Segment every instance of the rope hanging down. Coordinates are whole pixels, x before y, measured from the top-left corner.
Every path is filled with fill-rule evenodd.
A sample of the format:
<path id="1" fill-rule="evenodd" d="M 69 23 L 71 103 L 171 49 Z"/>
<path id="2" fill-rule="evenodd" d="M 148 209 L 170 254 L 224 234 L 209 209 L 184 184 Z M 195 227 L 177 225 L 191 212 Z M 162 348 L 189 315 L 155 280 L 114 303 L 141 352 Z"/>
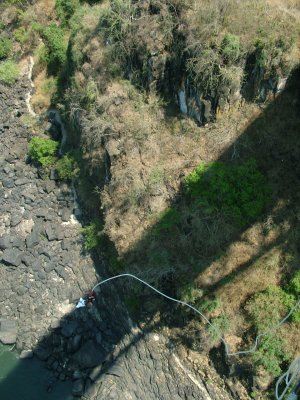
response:
<path id="1" fill-rule="evenodd" d="M 254 346 L 248 350 L 244 350 L 236 352 L 231 353 L 228 345 L 217 327 L 213 325 L 205 315 L 197 309 L 191 305 L 185 302 L 171 297 L 163 293 L 148 283 L 139 278 L 134 275 L 127 273 L 117 275 L 106 279 L 100 282 L 92 289 L 93 291 L 98 287 L 112 280 L 124 277 L 129 277 L 134 279 L 140 282 L 167 299 L 182 305 L 188 307 L 201 316 L 214 331 L 215 331 L 225 347 L 225 352 L 227 356 L 241 355 L 246 354 L 252 353 L 256 351 L 259 343 L 260 338 L 267 335 L 271 332 L 277 330 L 291 315 L 300 304 L 300 298 L 285 317 L 281 321 L 275 325 L 271 327 L 266 331 L 262 333 L 258 334 L 255 340 Z"/>

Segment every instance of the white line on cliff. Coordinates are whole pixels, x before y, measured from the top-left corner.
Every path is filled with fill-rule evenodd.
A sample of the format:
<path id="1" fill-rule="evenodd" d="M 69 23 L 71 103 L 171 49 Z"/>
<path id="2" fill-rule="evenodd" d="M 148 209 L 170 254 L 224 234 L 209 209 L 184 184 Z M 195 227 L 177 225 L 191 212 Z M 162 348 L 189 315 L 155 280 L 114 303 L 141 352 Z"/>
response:
<path id="1" fill-rule="evenodd" d="M 277 330 L 291 315 L 300 304 L 300 297 L 296 303 L 291 309 L 287 315 L 277 324 L 271 327 L 264 332 L 257 335 L 254 346 L 248 350 L 244 350 L 236 352 L 230 353 L 229 346 L 221 334 L 218 328 L 210 322 L 208 318 L 201 312 L 197 309 L 191 305 L 185 302 L 178 300 L 167 295 L 163 293 L 148 283 L 139 278 L 134 275 L 127 273 L 125 273 L 108 278 L 98 283 L 93 289 L 94 290 L 103 284 L 115 279 L 123 277 L 130 277 L 135 279 L 142 283 L 157 293 L 168 299 L 177 303 L 188 307 L 194 311 L 202 317 L 212 328 L 217 334 L 225 347 L 225 352 L 227 356 L 241 355 L 246 354 L 252 353 L 256 351 L 258 347 L 260 338 L 267 335 L 273 331 Z"/>

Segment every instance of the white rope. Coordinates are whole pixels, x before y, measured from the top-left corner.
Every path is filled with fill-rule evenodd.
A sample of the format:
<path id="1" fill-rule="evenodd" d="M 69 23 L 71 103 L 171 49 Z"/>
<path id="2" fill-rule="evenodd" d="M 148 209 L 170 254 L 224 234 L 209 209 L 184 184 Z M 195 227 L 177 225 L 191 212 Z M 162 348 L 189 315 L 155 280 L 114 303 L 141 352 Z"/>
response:
<path id="1" fill-rule="evenodd" d="M 170 300 L 188 307 L 200 315 L 217 334 L 220 339 L 225 347 L 225 352 L 227 356 L 239 355 L 252 353 L 256 351 L 259 343 L 260 338 L 267 335 L 271 332 L 279 328 L 290 316 L 300 304 L 300 298 L 285 317 L 278 323 L 264 332 L 257 335 L 254 346 L 248 350 L 244 350 L 236 352 L 231 353 L 228 345 L 217 327 L 213 325 L 205 315 L 197 309 L 191 305 L 185 302 L 178 300 L 167 295 L 163 293 L 148 283 L 139 278 L 134 275 L 127 273 L 117 275 L 106 279 L 98 283 L 92 290 L 94 290 L 101 285 L 110 281 L 116 279 L 123 277 L 130 277 L 135 279 L 142 283 L 157 293 Z"/>
<path id="2" fill-rule="evenodd" d="M 282 400 L 288 390 L 293 383 L 297 376 L 300 372 L 300 355 L 290 366 L 288 370 L 283 374 L 281 375 L 277 381 L 276 386 L 275 394 L 277 400 Z M 285 379 L 285 388 L 281 394 L 280 396 L 279 393 L 279 387 L 284 379 Z M 294 371 L 290 377 L 290 375 L 293 370 L 295 370 Z"/>

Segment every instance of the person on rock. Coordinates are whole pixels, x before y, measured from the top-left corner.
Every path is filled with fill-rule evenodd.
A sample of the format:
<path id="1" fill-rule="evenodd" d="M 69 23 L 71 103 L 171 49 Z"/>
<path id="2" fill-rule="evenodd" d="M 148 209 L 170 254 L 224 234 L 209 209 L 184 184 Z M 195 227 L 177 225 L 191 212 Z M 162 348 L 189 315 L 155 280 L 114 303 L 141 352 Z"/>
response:
<path id="1" fill-rule="evenodd" d="M 96 295 L 95 291 L 91 289 L 91 290 L 88 291 L 87 298 L 87 306 L 92 306 L 95 300 L 95 295 Z"/>

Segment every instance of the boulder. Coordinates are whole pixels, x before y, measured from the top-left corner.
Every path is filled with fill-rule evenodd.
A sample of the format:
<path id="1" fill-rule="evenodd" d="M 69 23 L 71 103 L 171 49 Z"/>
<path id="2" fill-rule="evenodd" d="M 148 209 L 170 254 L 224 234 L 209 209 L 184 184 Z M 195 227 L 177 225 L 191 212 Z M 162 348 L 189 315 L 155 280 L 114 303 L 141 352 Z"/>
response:
<path id="1" fill-rule="evenodd" d="M 17 331 L 18 329 L 16 321 L 12 320 L 0 320 L 0 341 L 4 344 L 13 344 L 16 342 L 17 336 Z"/>
<path id="2" fill-rule="evenodd" d="M 2 262 L 3 260 L 6 264 L 18 267 L 21 263 L 22 259 L 22 252 L 15 248 L 10 248 L 12 249 L 5 249 L 2 256 Z"/>
<path id="3" fill-rule="evenodd" d="M 22 350 L 22 351 L 19 357 L 21 359 L 31 359 L 33 356 L 33 351 L 31 350 Z"/>
<path id="4" fill-rule="evenodd" d="M 76 321 L 72 321 L 68 322 L 64 322 L 62 325 L 62 328 L 61 332 L 63 336 L 68 337 L 72 336 L 75 332 L 78 326 L 78 322 Z"/>
<path id="5" fill-rule="evenodd" d="M 50 354 L 50 350 L 46 348 L 42 347 L 38 347 L 34 349 L 34 353 L 38 359 L 42 361 L 46 361 L 49 358 Z"/>
<path id="6" fill-rule="evenodd" d="M 81 348 L 72 356 L 73 360 L 79 364 L 81 368 L 92 368 L 97 366 L 103 363 L 105 359 L 105 353 L 103 349 L 99 347 L 96 347 L 92 340 L 88 340 L 90 341 L 85 342 Z"/>
<path id="7" fill-rule="evenodd" d="M 0 249 L 3 250 L 8 249 L 12 247 L 12 240 L 11 236 L 7 236 L 9 235 L 0 237 Z"/>
<path id="8" fill-rule="evenodd" d="M 30 248 L 36 245 L 40 242 L 40 235 L 38 231 L 36 230 L 34 230 L 33 232 L 26 237 L 26 244 L 27 248 Z"/>
<path id="9" fill-rule="evenodd" d="M 14 227 L 18 225 L 22 220 L 22 214 L 14 214 L 11 216 L 10 225 L 12 227 Z"/>
<path id="10" fill-rule="evenodd" d="M 73 382 L 72 392 L 73 396 L 77 397 L 81 397 L 83 395 L 84 391 L 84 380 L 82 379 L 78 379 Z"/>

